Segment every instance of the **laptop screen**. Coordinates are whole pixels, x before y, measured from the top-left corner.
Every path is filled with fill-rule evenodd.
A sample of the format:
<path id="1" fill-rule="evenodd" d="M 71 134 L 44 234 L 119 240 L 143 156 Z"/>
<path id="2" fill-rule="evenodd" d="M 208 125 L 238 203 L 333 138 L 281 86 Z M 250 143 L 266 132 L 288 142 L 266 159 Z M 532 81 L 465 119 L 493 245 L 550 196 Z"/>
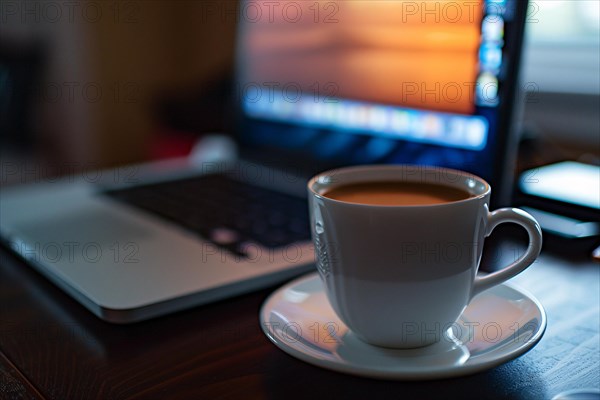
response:
<path id="1" fill-rule="evenodd" d="M 501 136 L 508 133 L 500 121 L 514 90 L 516 69 L 510 66 L 516 63 L 522 35 L 522 22 L 515 18 L 525 2 L 504 0 L 426 1 L 354 1 L 271 2 L 247 1 L 240 4 L 241 24 L 238 57 L 237 99 L 245 122 L 243 137 L 245 143 L 301 151 L 319 159 L 341 161 L 345 163 L 410 163 L 446 166 L 468 170 L 492 181 L 497 150 L 504 145 Z"/>

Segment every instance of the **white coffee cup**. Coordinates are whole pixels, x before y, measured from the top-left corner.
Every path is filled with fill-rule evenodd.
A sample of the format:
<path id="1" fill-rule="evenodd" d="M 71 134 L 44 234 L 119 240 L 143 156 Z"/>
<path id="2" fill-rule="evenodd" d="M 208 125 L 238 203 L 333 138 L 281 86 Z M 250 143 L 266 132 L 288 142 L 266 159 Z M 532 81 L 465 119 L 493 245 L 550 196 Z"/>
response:
<path id="1" fill-rule="evenodd" d="M 517 275 L 533 263 L 541 249 L 542 237 L 539 225 L 532 216 L 519 209 L 505 208 L 489 212 L 489 203 L 491 188 L 483 179 L 465 172 L 435 167 L 391 165 L 350 167 L 324 172 L 311 179 L 308 184 L 311 225 L 318 270 L 331 306 L 352 332 L 365 342 L 379 346 L 397 348 L 415 348 L 438 342 L 453 325 L 474 296 Z M 333 188 L 354 183 L 366 183 L 379 181 L 395 181 L 446 185 L 467 191 L 471 196 L 462 200 L 426 205 L 382 205 L 360 204 L 332 199 L 323 195 Z M 503 269 L 485 276 L 477 275 L 485 238 L 498 224 L 507 222 L 518 223 L 529 233 L 529 247 L 520 258 Z"/>

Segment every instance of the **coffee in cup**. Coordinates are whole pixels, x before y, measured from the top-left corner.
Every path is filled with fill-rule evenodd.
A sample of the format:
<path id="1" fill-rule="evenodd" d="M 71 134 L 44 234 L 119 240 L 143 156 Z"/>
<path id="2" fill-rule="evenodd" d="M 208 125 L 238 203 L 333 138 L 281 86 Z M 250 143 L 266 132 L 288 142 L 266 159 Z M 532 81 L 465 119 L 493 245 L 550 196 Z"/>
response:
<path id="1" fill-rule="evenodd" d="M 396 181 L 375 181 L 373 182 L 361 182 L 338 186 L 332 188 L 324 192 L 323 196 L 336 200 L 341 201 L 360 204 L 396 206 L 402 205 L 406 206 L 417 205 L 437 204 L 468 199 L 471 195 L 469 192 L 452 186 L 428 183 L 420 183 Z"/>

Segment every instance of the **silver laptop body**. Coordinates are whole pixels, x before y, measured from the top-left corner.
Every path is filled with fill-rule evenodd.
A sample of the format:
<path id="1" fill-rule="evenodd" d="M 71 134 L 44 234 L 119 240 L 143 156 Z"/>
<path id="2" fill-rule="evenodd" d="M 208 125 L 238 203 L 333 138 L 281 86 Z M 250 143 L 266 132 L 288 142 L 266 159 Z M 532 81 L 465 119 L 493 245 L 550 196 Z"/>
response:
<path id="1" fill-rule="evenodd" d="M 241 257 L 183 228 L 135 207 L 112 199 L 100 193 L 106 190 L 217 172 L 252 170 L 252 184 L 300 195 L 304 195 L 304 178 L 290 179 L 290 174 L 235 160 L 203 160 L 201 155 L 188 158 L 67 177 L 57 181 L 3 188 L 0 194 L 0 234 L 7 245 L 27 260 L 28 264 L 47 277 L 99 317 L 109 322 L 128 323 L 147 319 L 253 290 L 277 283 L 312 268 L 313 254 L 311 241 L 304 241 L 273 249 L 249 242 L 249 257 Z M 245 173 L 233 173 L 236 178 L 243 179 Z"/>

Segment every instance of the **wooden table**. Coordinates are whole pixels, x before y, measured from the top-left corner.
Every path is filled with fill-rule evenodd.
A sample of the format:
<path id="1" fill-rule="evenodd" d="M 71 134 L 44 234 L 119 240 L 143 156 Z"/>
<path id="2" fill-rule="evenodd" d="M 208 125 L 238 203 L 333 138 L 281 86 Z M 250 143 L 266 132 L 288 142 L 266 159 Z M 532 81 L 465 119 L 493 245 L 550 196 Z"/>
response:
<path id="1" fill-rule="evenodd" d="M 600 266 L 588 260 L 570 261 L 545 254 L 514 282 L 535 294 L 547 309 L 548 328 L 540 343 L 525 355 L 496 368 L 467 377 L 423 382 L 392 382 L 355 377 L 321 369 L 292 358 L 271 344 L 261 331 L 258 321 L 258 308 L 273 288 L 153 320 L 128 326 L 111 325 L 100 320 L 4 249 L 0 249 L 0 398 L 100 399 L 150 398 L 191 399 L 236 398 L 319 398 L 359 399 L 398 398 L 417 399 L 436 398 L 503 398 L 548 399 L 565 390 L 581 388 L 600 388 L 600 298 Z"/>

